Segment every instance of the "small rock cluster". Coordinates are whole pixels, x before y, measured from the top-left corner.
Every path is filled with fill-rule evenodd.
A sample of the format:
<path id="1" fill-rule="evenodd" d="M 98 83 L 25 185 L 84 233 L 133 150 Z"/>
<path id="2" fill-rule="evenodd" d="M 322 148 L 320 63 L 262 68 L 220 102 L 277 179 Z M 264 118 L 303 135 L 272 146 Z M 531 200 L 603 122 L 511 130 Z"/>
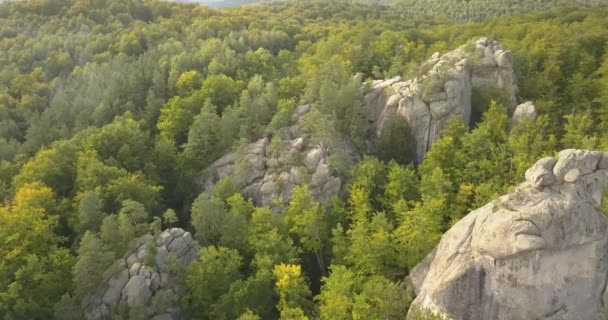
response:
<path id="1" fill-rule="evenodd" d="M 83 299 L 83 308 L 87 320 L 109 319 L 114 312 L 124 312 L 128 314 L 130 309 L 139 308 L 146 319 L 159 320 L 174 320 L 181 319 L 181 313 L 177 304 L 177 296 L 179 289 L 176 275 L 197 257 L 198 248 L 189 232 L 176 228 L 163 231 L 155 240 L 150 234 L 135 240 L 135 248 L 124 255 L 123 259 L 118 260 L 106 273 L 107 279 L 104 286 L 96 293 Z"/>
<path id="2" fill-rule="evenodd" d="M 604 319 L 605 307 L 608 303 L 608 218 L 601 208 L 605 188 L 608 184 L 608 152 L 567 149 L 560 152 L 557 157 L 542 158 L 525 173 L 526 180 L 513 193 L 505 195 L 470 213 L 445 233 L 437 247 L 417 266 L 411 270 L 409 277 L 417 295 L 411 308 L 429 309 L 450 319 L 495 320 L 554 319 L 573 320 L 582 319 L 597 320 Z"/>
<path id="3" fill-rule="evenodd" d="M 371 89 L 365 94 L 365 101 L 373 116 L 376 124 L 376 135 L 381 137 L 386 121 L 397 115 L 407 122 L 413 133 L 416 142 L 417 160 L 421 162 L 425 154 L 439 137 L 441 131 L 452 117 L 459 117 L 468 124 L 471 118 L 471 96 L 473 87 L 495 87 L 504 89 L 509 95 L 510 99 L 515 107 L 517 88 L 513 69 L 511 52 L 502 48 L 497 41 L 481 38 L 475 42 L 474 46 L 464 46 L 443 55 L 435 53 L 432 58 L 421 66 L 421 76 L 405 81 L 401 77 L 385 80 L 373 80 Z"/>
<path id="4" fill-rule="evenodd" d="M 270 138 L 265 137 L 248 145 L 245 149 L 243 162 L 239 164 L 238 155 L 234 152 L 225 155 L 204 170 L 199 180 L 199 184 L 205 192 L 211 192 L 219 181 L 225 177 L 232 176 L 235 183 L 246 197 L 251 198 L 256 205 L 276 208 L 275 200 L 280 199 L 283 203 L 287 203 L 295 186 L 304 184 L 308 184 L 312 195 L 320 202 L 325 202 L 342 191 L 343 181 L 337 174 L 333 173 L 329 163 L 330 152 L 325 152 L 318 146 L 311 143 L 301 131 L 299 123 L 309 111 L 312 105 L 302 105 L 296 108 L 293 118 L 295 124 L 287 128 L 281 137 L 281 147 L 274 153 L 269 150 Z M 354 149 L 344 140 L 339 147 L 354 158 Z"/>

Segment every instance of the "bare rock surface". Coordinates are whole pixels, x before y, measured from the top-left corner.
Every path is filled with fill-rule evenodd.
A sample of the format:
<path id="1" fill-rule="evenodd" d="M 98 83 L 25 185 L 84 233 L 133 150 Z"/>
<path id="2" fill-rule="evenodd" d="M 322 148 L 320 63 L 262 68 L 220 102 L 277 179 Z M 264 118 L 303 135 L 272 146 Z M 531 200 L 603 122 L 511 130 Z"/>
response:
<path id="1" fill-rule="evenodd" d="M 581 319 L 596 320 L 603 319 L 604 309 L 608 302 L 606 290 L 608 269 L 608 218 L 600 209 L 605 187 L 608 183 L 607 153 L 569 149 L 560 152 L 556 159 L 550 157 L 539 160 L 526 174 L 526 181 L 512 193 L 503 196 L 472 212 L 447 231 L 434 251 L 412 271 L 411 279 L 418 295 L 411 306 L 435 311 L 452 319 L 484 320 L 557 319 L 567 320 Z"/>
<path id="2" fill-rule="evenodd" d="M 473 87 L 490 88 L 502 88 L 509 97 L 513 108 L 515 107 L 517 88 L 513 67 L 513 60 L 511 52 L 502 48 L 497 41 L 483 38 L 442 55 L 436 53 L 421 66 L 419 77 L 405 81 L 400 77 L 384 80 L 373 81 L 371 89 L 365 94 L 364 100 L 374 117 L 376 132 L 378 138 L 382 133 L 386 122 L 393 117 L 398 116 L 405 120 L 411 129 L 416 141 L 417 161 L 421 162 L 425 154 L 439 137 L 441 131 L 452 117 L 460 117 L 467 125 L 471 120 L 471 99 Z"/>
<path id="3" fill-rule="evenodd" d="M 533 121 L 537 118 L 537 113 L 536 108 L 532 102 L 531 101 L 527 101 L 527 102 L 521 104 L 517 106 L 512 117 L 512 122 L 516 124 L 524 121 L 524 119 L 529 119 Z"/>
<path id="4" fill-rule="evenodd" d="M 278 150 L 271 150 L 270 143 L 271 139 L 266 137 L 249 144 L 245 149 L 244 160 L 239 163 L 238 156 L 234 153 L 230 153 L 220 158 L 203 171 L 198 181 L 203 192 L 212 192 L 217 184 L 224 178 L 231 176 L 236 185 L 246 197 L 251 198 L 256 205 L 277 208 L 276 199 L 280 199 L 283 203 L 287 203 L 295 186 L 308 184 L 312 195 L 319 201 L 324 202 L 343 191 L 343 180 L 331 167 L 331 160 L 332 150 L 324 150 L 310 141 L 300 130 L 300 122 L 308 113 L 312 107 L 311 105 L 301 105 L 296 108 L 293 117 L 294 124 L 285 130 L 282 136 Z M 346 139 L 342 139 L 336 147 L 344 154 L 353 159 L 359 158 L 353 147 Z"/>
<path id="5" fill-rule="evenodd" d="M 109 319 L 114 312 L 127 312 L 132 308 L 140 308 L 144 313 L 145 319 L 166 320 L 176 320 L 182 318 L 177 302 L 179 287 L 177 279 L 179 273 L 189 264 L 196 259 L 198 248 L 190 233 L 178 228 L 164 230 L 155 240 L 150 234 L 136 240 L 134 248 L 128 252 L 107 271 L 105 284 L 93 295 L 83 299 L 82 305 L 87 320 Z M 157 296 L 163 302 L 155 304 L 154 301 Z M 156 310 L 155 305 L 166 306 L 161 310 Z"/>

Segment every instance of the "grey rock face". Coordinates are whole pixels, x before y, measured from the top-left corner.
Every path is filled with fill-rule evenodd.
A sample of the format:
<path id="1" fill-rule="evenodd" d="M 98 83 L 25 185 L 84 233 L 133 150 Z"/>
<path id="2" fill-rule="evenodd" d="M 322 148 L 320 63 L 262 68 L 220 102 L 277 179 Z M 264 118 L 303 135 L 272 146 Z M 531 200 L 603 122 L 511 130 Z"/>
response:
<path id="1" fill-rule="evenodd" d="M 203 192 L 211 192 L 219 181 L 226 177 L 231 176 L 243 194 L 253 200 L 256 205 L 277 208 L 276 199 L 281 199 L 285 204 L 289 201 L 293 188 L 298 185 L 308 184 L 312 195 L 319 201 L 327 201 L 342 191 L 343 187 L 342 179 L 331 169 L 330 158 L 332 151 L 326 152 L 309 141 L 302 133 L 300 129 L 300 122 L 308 113 L 313 106 L 307 105 L 297 106 L 293 116 L 294 124 L 285 130 L 281 137 L 281 146 L 278 151 L 269 151 L 270 138 L 263 138 L 245 147 L 245 164 L 237 164 L 237 156 L 233 153 L 227 154 L 204 170 L 199 180 L 199 184 Z M 353 148 L 345 139 L 336 147 L 353 159 L 358 158 Z"/>
<path id="2" fill-rule="evenodd" d="M 133 307 L 143 307 L 146 319 L 167 320 L 174 320 L 181 319 L 181 314 L 176 302 L 179 289 L 177 281 L 178 273 L 195 259 L 198 251 L 198 247 L 192 238 L 190 233 L 178 228 L 164 230 L 156 239 L 149 235 L 136 240 L 134 249 L 129 251 L 106 272 L 107 278 L 106 284 L 100 288 L 98 292 L 83 299 L 82 306 L 87 320 L 109 319 L 112 312 L 119 310 L 125 311 Z M 162 305 L 169 305 L 166 310 L 156 310 L 152 307 L 155 296 L 161 291 L 170 292 L 175 298 L 175 303 L 168 303 L 164 300 Z M 152 261 L 156 261 L 154 266 L 146 265 L 146 257 L 149 245 L 154 245 L 156 253 Z M 171 255 L 178 266 L 170 266 L 167 261 Z"/>
<path id="3" fill-rule="evenodd" d="M 417 146 L 417 161 L 421 162 L 425 154 L 439 137 L 441 131 L 452 117 L 459 117 L 468 124 L 471 118 L 471 96 L 473 87 L 497 87 L 506 91 L 515 107 L 517 90 L 510 51 L 503 49 L 497 42 L 482 37 L 470 46 L 464 46 L 443 55 L 436 53 L 425 63 L 421 66 L 421 76 L 404 82 L 400 77 L 382 81 L 374 81 L 371 90 L 365 94 L 365 101 L 376 123 L 376 133 L 378 137 L 382 134 L 386 121 L 398 115 L 405 120 L 413 132 Z"/>
<path id="4" fill-rule="evenodd" d="M 606 291 L 608 268 L 608 218 L 600 209 L 604 189 L 608 181 L 608 168 L 603 160 L 606 153 L 571 149 L 560 152 L 557 159 L 545 158 L 538 161 L 526 174 L 526 181 L 514 191 L 472 212 L 446 232 L 433 253 L 412 271 L 411 278 L 418 294 L 412 305 L 437 312 L 451 319 L 488 320 L 558 319 L 567 320 L 582 319 L 601 320 L 608 297 Z"/>
<path id="5" fill-rule="evenodd" d="M 524 119 L 529 119 L 533 121 L 535 120 L 537 116 L 537 112 L 535 107 L 533 103 L 530 101 L 528 101 L 524 103 L 517 106 L 512 117 L 512 122 L 516 124 L 520 123 L 524 121 Z"/>

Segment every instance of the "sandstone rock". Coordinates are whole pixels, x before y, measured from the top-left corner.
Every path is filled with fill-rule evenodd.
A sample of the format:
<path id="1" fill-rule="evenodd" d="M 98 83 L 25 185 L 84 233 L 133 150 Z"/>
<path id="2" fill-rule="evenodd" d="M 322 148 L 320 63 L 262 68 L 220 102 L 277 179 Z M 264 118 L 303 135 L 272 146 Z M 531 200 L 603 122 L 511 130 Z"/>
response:
<path id="1" fill-rule="evenodd" d="M 364 74 L 359 72 L 353 76 L 353 80 L 358 84 L 361 85 L 363 82 L 364 78 Z"/>
<path id="2" fill-rule="evenodd" d="M 151 291 L 146 280 L 143 276 L 135 276 L 129 279 L 122 291 L 122 294 L 125 298 L 128 306 L 131 307 L 138 305 L 144 305 L 152 295 Z"/>
<path id="3" fill-rule="evenodd" d="M 138 262 L 135 262 L 131 267 L 129 270 L 129 276 L 132 277 L 139 274 L 139 272 L 142 266 L 142 264 Z M 128 277 L 127 278 L 128 280 Z"/>
<path id="4" fill-rule="evenodd" d="M 512 117 L 512 121 L 516 124 L 520 123 L 524 121 L 524 119 L 529 119 L 533 121 L 536 119 L 537 115 L 536 109 L 532 102 L 530 101 L 524 103 L 517 106 Z"/>
<path id="5" fill-rule="evenodd" d="M 296 139 L 292 141 L 291 140 L 290 147 L 298 151 L 301 151 L 304 144 L 304 139 L 301 137 L 300 137 Z"/>
<path id="6" fill-rule="evenodd" d="M 184 255 L 188 249 L 188 245 L 184 239 L 182 238 L 178 238 L 174 240 L 173 240 L 169 246 L 166 248 L 171 252 L 173 252 L 180 256 Z"/>
<path id="7" fill-rule="evenodd" d="M 236 171 L 237 161 L 235 153 L 230 153 L 222 157 L 201 172 L 200 177 L 197 182 L 202 192 L 212 192 L 218 182 L 224 178 L 231 176 L 242 194 L 253 201 L 257 206 L 268 206 L 274 211 L 278 211 L 280 207 L 275 200 L 280 198 L 285 205 L 289 201 L 292 191 L 296 185 L 308 184 L 316 172 L 316 185 L 311 185 L 311 190 L 315 189 L 316 200 L 323 201 L 330 199 L 341 191 L 342 184 L 336 182 L 341 181 L 337 175 L 329 170 L 328 162 L 333 150 L 322 152 L 318 145 L 314 145 L 300 132 L 299 123 L 313 106 L 307 104 L 297 107 L 292 118 L 296 123 L 285 128 L 289 134 L 279 134 L 282 147 L 278 151 L 268 152 L 269 138 L 264 138 L 245 146 L 245 170 Z M 348 142 L 348 137 L 342 137 L 335 148 L 354 161 L 358 156 L 352 144 Z M 400 83 L 401 77 L 377 83 L 379 92 L 396 83 Z M 321 163 L 326 165 L 321 171 L 317 170 Z M 331 180 L 332 184 L 326 184 Z"/>
<path id="8" fill-rule="evenodd" d="M 151 304 L 154 296 L 163 289 L 173 292 L 179 291 L 177 279 L 180 273 L 174 274 L 174 270 L 169 270 L 165 260 L 170 253 L 182 258 L 178 261 L 182 264 L 178 269 L 182 270 L 196 258 L 198 247 L 194 242 L 190 233 L 178 228 L 164 230 L 155 240 L 150 236 L 144 236 L 134 241 L 135 247 L 126 254 L 126 258 L 118 261 L 105 273 L 109 275 L 107 283 L 99 288 L 98 292 L 83 298 L 81 305 L 87 320 L 107 319 L 110 315 L 110 310 L 115 310 L 119 306 L 124 306 L 128 308 L 141 304 L 145 310 L 152 310 Z M 149 243 L 154 243 L 157 247 L 156 266 L 149 266 L 145 264 L 144 259 L 140 252 L 146 252 Z M 180 314 L 178 305 L 174 305 L 165 310 L 160 310 L 162 315 L 167 315 L 176 320 L 181 318 L 175 316 Z M 146 313 L 146 319 L 150 319 L 154 314 Z M 153 319 L 170 319 L 165 316 Z M 125 259 L 130 259 L 132 263 L 127 263 Z"/>
<path id="9" fill-rule="evenodd" d="M 599 162 L 602 156 L 601 152 L 568 149 L 560 152 L 558 156 L 559 160 L 558 161 L 553 169 L 553 173 L 558 180 L 563 179 L 571 170 L 576 169 L 580 171 L 580 175 L 585 175 L 592 172 L 596 169 Z"/>
<path id="10" fill-rule="evenodd" d="M 512 54 L 493 40 L 482 38 L 475 42 L 475 52 L 468 52 L 466 45 L 442 55 L 435 53 L 432 58 L 421 66 L 424 73 L 419 77 L 405 82 L 399 76 L 393 79 L 374 81 L 372 89 L 365 94 L 364 100 L 375 122 L 376 139 L 381 136 L 386 122 L 393 117 L 400 116 L 404 118 L 413 132 L 416 144 L 417 161 L 421 162 L 425 153 L 429 151 L 432 145 L 440 136 L 441 131 L 445 128 L 451 118 L 459 117 L 469 125 L 471 118 L 471 96 L 473 87 L 496 87 L 504 89 L 508 93 L 511 103 L 515 106 L 517 88 L 512 63 Z M 386 92 L 385 88 L 390 86 L 394 92 Z M 470 62 L 474 58 L 478 59 L 476 65 Z"/>
<path id="11" fill-rule="evenodd" d="M 598 165 L 598 169 L 608 169 L 608 152 L 602 152 L 601 160 L 599 161 Z"/>
<path id="12" fill-rule="evenodd" d="M 608 218 L 600 209 L 603 192 L 608 182 L 608 170 L 597 167 L 603 153 L 578 150 L 565 150 L 559 153 L 557 161 L 548 157 L 538 161 L 526 174 L 527 181 L 514 192 L 501 197 L 470 213 L 445 233 L 435 250 L 418 266 L 412 270 L 411 278 L 418 294 L 412 306 L 437 312 L 451 319 L 486 320 L 562 319 L 567 320 L 581 319 L 598 320 L 603 319 L 603 309 L 608 270 Z M 563 178 L 548 184 L 544 183 L 549 173 Z"/>
<path id="13" fill-rule="evenodd" d="M 330 171 L 328 166 L 324 164 L 318 164 L 317 168 L 312 177 L 311 186 L 317 187 L 318 186 L 323 186 L 330 178 Z"/>
<path id="14" fill-rule="evenodd" d="M 307 153 L 305 158 L 304 159 L 304 163 L 305 165 L 309 170 L 314 171 L 319 163 L 322 157 L 323 157 L 323 153 L 321 149 L 314 149 Z"/>
<path id="15" fill-rule="evenodd" d="M 108 288 L 103 296 L 102 300 L 104 304 L 109 305 L 114 305 L 118 303 L 120 299 L 121 295 L 121 290 L 126 284 L 129 280 L 129 270 L 124 269 L 120 272 L 113 278 L 108 282 Z"/>
<path id="16" fill-rule="evenodd" d="M 534 188 L 541 189 L 555 183 L 556 181 L 555 177 L 552 171 L 555 165 L 556 161 L 553 157 L 547 157 L 540 160 L 525 172 L 526 181 L 530 183 Z"/>
<path id="17" fill-rule="evenodd" d="M 301 117 L 307 113 L 308 113 L 311 107 L 310 103 L 305 105 L 301 105 L 297 107 L 295 111 L 297 116 L 300 117 Z"/>

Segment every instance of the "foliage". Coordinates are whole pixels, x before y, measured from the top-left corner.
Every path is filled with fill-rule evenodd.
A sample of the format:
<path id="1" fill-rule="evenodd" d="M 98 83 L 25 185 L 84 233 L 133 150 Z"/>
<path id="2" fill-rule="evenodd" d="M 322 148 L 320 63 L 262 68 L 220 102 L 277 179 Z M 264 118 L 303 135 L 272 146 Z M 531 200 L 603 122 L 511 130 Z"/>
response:
<path id="1" fill-rule="evenodd" d="M 517 184 L 534 161 L 564 148 L 606 149 L 608 145 L 608 25 L 606 7 L 582 8 L 600 3 L 596 0 L 566 1 L 437 0 L 371 1 L 283 1 L 224 10 L 162 1 L 58 0 L 3 1 L 0 11 L 0 319 L 82 319 L 80 304 L 85 295 L 95 289 L 107 267 L 140 236 L 159 232 L 162 227 L 181 227 L 194 231 L 194 239 L 205 248 L 188 270 L 180 270 L 177 256 L 168 256 L 171 272 L 185 281 L 179 299 L 187 315 L 218 319 L 320 318 L 325 319 L 398 319 L 406 313 L 410 300 L 398 283 L 434 246 L 443 232 L 464 215 Z M 513 105 L 498 88 L 473 88 L 473 126 L 455 120 L 450 122 L 421 164 L 413 165 L 415 148 L 410 130 L 403 121 L 390 120 L 373 150 L 369 145 L 374 129 L 362 94 L 374 78 L 413 77 L 432 53 L 448 51 L 481 36 L 492 36 L 512 51 L 520 101 L 533 101 L 540 116 L 516 124 L 509 121 Z M 279 201 L 271 208 L 256 208 L 241 183 L 249 168 L 244 146 L 259 139 L 273 137 L 267 153 L 281 151 L 283 138 L 295 130 L 297 106 L 310 103 L 311 109 L 299 122 L 302 134 L 328 158 L 331 169 L 339 173 L 346 191 L 327 203 L 319 203 L 306 185 L 293 188 L 288 204 Z M 235 151 L 235 175 L 219 180 L 211 194 L 200 194 L 200 176 L 209 174 L 205 168 L 228 152 Z M 361 89 L 351 76 L 360 71 L 369 79 Z M 158 308 L 171 301 L 164 291 L 152 303 Z M 354 145 L 357 157 L 345 156 L 344 145 Z M 129 315 L 141 317 L 143 306 L 136 307 Z M 442 78 L 426 80 L 440 86 Z"/>
<path id="2" fill-rule="evenodd" d="M 184 287 L 184 292 L 181 297 L 181 302 L 187 314 L 192 315 L 202 319 L 210 319 L 214 318 L 214 308 L 221 296 L 228 292 L 230 285 L 241 277 L 239 270 L 242 260 L 240 256 L 236 250 L 224 248 L 206 247 L 199 252 L 199 256 L 197 260 L 189 265 L 186 271 L 183 283 Z"/>

